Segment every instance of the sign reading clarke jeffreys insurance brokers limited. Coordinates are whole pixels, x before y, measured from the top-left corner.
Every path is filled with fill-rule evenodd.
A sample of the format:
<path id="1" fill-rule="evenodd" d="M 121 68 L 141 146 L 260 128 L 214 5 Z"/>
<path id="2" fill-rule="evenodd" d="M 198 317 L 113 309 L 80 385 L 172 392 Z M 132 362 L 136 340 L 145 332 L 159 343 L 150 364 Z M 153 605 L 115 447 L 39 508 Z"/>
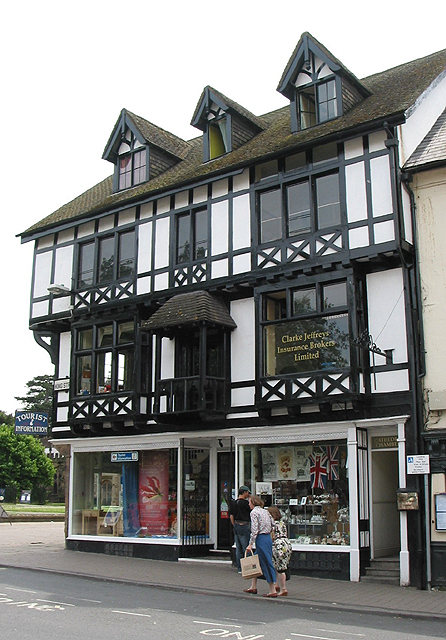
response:
<path id="1" fill-rule="evenodd" d="M 265 327 L 266 365 L 266 375 L 274 375 L 322 370 L 328 368 L 344 368 L 349 366 L 349 340 L 348 317 L 346 313 L 317 319 L 299 320 L 276 324 Z"/>
<path id="2" fill-rule="evenodd" d="M 43 436 L 48 434 L 48 414 L 44 412 L 16 411 L 15 414 L 15 433 L 23 435 L 36 435 Z"/>

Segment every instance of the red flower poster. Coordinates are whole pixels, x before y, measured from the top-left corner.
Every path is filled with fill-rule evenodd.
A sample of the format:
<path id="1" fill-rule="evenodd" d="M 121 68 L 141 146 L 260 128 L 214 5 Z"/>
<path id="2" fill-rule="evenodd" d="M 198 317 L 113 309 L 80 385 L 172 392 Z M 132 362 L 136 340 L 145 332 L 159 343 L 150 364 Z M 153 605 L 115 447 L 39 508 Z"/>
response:
<path id="1" fill-rule="evenodd" d="M 168 535 L 169 530 L 168 513 L 169 475 L 169 450 L 163 451 L 144 451 L 143 457 L 139 472 L 139 497 L 140 523 L 142 528 L 147 528 L 146 535 Z"/>

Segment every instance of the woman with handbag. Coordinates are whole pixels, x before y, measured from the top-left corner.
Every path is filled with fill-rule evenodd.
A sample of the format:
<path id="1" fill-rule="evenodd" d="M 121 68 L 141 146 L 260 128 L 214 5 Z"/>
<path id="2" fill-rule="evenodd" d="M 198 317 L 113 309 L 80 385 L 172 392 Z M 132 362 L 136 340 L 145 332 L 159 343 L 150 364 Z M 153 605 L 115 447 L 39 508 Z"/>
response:
<path id="1" fill-rule="evenodd" d="M 260 564 L 263 574 L 269 585 L 269 592 L 263 595 L 266 597 L 277 597 L 276 586 L 275 588 L 276 574 L 272 560 L 272 541 L 271 534 L 274 523 L 273 519 L 269 512 L 263 508 L 264 504 L 259 496 L 250 496 L 249 502 L 251 510 L 250 516 L 251 520 L 251 534 L 249 544 L 246 549 L 247 554 L 252 552 L 252 546 L 255 542 Z M 243 590 L 247 593 L 257 594 L 257 578 L 252 578 L 251 588 Z"/>
<path id="2" fill-rule="evenodd" d="M 277 573 L 277 582 L 279 589 L 278 596 L 287 596 L 288 594 L 286 587 L 286 577 L 291 556 L 292 550 L 292 546 L 288 538 L 286 524 L 281 520 L 282 515 L 279 509 L 275 506 L 270 506 L 268 510 L 274 520 L 274 524 L 272 534 L 272 558 L 274 567 Z"/>

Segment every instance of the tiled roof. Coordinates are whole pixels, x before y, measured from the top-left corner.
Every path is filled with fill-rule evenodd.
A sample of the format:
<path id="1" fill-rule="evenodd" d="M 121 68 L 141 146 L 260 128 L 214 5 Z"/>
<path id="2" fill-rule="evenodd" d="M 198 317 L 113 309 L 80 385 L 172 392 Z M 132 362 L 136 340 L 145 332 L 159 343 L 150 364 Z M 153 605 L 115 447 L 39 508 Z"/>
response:
<path id="1" fill-rule="evenodd" d="M 234 329 L 236 325 L 222 301 L 205 291 L 197 291 L 195 292 L 176 295 L 169 300 L 146 321 L 141 324 L 141 328 L 147 330 L 154 330 L 163 328 L 170 329 L 181 326 L 204 323 L 227 327 Z"/>
<path id="2" fill-rule="evenodd" d="M 446 108 L 436 122 L 433 127 L 407 161 L 404 166 L 404 170 L 412 170 L 426 168 L 433 165 L 444 164 L 446 161 Z"/>
<path id="3" fill-rule="evenodd" d="M 353 133 L 364 125 L 394 118 L 403 121 L 405 112 L 414 104 L 416 100 L 446 68 L 446 49 L 363 79 L 361 83 L 372 94 L 343 115 L 335 119 L 296 133 L 291 133 L 289 105 L 280 109 L 262 116 L 262 121 L 266 123 L 266 128 L 236 150 L 203 164 L 202 137 L 195 138 L 187 142 L 187 155 L 174 166 L 150 181 L 113 194 L 111 178 L 105 180 L 29 228 L 21 234 L 23 239 L 62 222 L 105 211 L 112 206 L 130 205 L 137 201 L 168 189 L 185 187 L 194 181 L 227 171 L 239 169 L 274 154 L 283 153 L 323 141 L 333 135 Z"/>

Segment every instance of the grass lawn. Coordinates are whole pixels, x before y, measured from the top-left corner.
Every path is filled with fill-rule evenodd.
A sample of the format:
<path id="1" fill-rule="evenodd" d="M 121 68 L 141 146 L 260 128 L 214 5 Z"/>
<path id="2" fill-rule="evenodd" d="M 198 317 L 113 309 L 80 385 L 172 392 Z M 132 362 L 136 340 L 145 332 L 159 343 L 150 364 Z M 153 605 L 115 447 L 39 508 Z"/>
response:
<path id="1" fill-rule="evenodd" d="M 28 512 L 35 513 L 37 512 L 42 513 L 65 513 L 65 505 L 60 503 L 54 504 L 37 505 L 31 504 L 15 504 L 0 502 L 0 504 L 7 513 L 24 513 Z"/>

